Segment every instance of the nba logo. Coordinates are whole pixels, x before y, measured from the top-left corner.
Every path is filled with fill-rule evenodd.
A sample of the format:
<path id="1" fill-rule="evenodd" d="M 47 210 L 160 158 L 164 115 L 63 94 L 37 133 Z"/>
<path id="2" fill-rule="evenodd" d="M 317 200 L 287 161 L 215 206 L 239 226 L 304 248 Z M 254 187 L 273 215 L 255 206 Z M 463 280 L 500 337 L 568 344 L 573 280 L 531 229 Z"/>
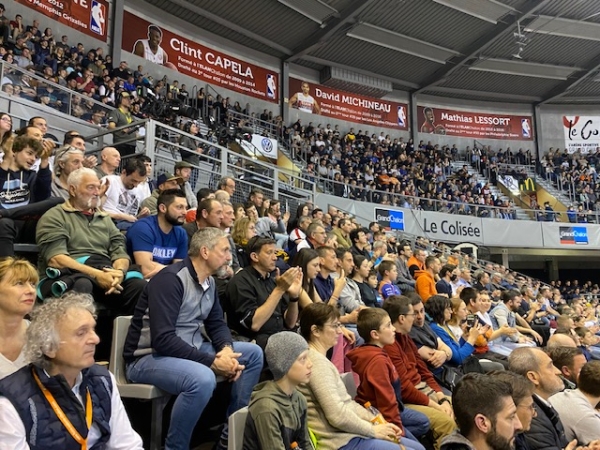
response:
<path id="1" fill-rule="evenodd" d="M 398 119 L 398 125 L 403 128 L 407 127 L 406 126 L 406 114 L 404 106 L 399 106 L 397 107 Z"/>
<path id="2" fill-rule="evenodd" d="M 267 77 L 267 97 L 274 99 L 276 96 L 276 85 L 275 78 L 272 74 L 268 74 Z"/>
<path id="3" fill-rule="evenodd" d="M 90 16 L 90 30 L 99 35 L 104 36 L 105 32 L 105 22 L 106 14 L 105 5 L 100 3 L 96 0 L 92 0 Z"/>
<path id="4" fill-rule="evenodd" d="M 528 119 L 521 119 L 522 131 L 522 133 L 523 137 L 528 138 L 532 137 L 531 136 L 531 130 L 530 126 L 529 121 Z"/>

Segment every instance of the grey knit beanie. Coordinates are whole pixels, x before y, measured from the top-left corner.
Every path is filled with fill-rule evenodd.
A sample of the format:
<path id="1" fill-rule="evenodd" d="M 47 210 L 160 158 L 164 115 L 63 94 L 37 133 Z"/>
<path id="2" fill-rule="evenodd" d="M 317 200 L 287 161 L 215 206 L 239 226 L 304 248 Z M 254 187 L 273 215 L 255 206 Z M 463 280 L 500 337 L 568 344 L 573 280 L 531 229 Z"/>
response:
<path id="1" fill-rule="evenodd" d="M 285 331 L 274 334 L 270 337 L 265 348 L 265 355 L 268 367 L 271 371 L 276 381 L 285 376 L 291 367 L 302 352 L 308 349 L 308 345 L 304 338 L 298 334 L 290 331 Z"/>

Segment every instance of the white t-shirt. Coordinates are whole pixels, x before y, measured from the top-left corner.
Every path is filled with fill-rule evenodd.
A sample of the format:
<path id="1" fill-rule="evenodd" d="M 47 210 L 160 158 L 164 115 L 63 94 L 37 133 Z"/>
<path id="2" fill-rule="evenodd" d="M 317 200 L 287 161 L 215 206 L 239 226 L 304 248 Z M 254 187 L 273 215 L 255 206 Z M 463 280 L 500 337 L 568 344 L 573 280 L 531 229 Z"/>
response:
<path id="1" fill-rule="evenodd" d="M 110 175 L 102 178 L 102 182 L 108 180 L 110 184 L 106 194 L 106 200 L 104 204 L 104 208 L 107 212 L 128 214 L 136 216 L 143 200 L 142 195 L 138 188 L 127 190 L 123 184 L 120 175 Z"/>

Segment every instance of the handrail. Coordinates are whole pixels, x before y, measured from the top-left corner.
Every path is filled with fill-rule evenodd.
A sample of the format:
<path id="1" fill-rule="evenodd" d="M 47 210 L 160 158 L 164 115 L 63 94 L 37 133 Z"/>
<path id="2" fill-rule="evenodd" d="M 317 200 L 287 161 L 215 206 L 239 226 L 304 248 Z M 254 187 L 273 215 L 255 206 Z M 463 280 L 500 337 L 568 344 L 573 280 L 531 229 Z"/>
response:
<path id="1" fill-rule="evenodd" d="M 36 74 L 23 69 L 20 67 L 0 60 L 0 73 L 3 79 L 6 75 L 5 70 L 11 70 L 20 73 L 38 81 L 47 86 L 51 86 L 55 89 L 69 96 L 70 99 L 68 107 L 69 107 L 67 114 L 72 115 L 71 107 L 72 105 L 72 98 L 74 94 L 85 99 L 86 102 L 92 102 L 95 107 L 110 110 L 114 109 L 113 107 L 93 99 L 75 91 L 74 91 L 52 81 L 46 79 Z"/>
<path id="2" fill-rule="evenodd" d="M 509 219 L 506 217 L 493 217 L 503 214 L 514 214 L 513 220 L 523 220 L 516 217 L 517 210 L 511 207 L 508 208 L 504 207 L 466 203 L 422 197 L 401 194 L 363 187 L 362 190 L 368 195 L 377 194 L 381 196 L 388 196 L 391 203 L 393 199 L 401 200 L 399 199 L 412 200 L 406 204 L 396 205 L 387 205 L 379 203 L 384 207 L 386 206 L 393 207 L 403 207 L 413 209 L 417 201 L 422 210 L 423 205 L 430 201 L 435 206 L 434 210 L 441 212 L 440 209 L 445 208 L 459 208 L 463 205 L 476 213 L 484 210 L 490 212 L 489 216 L 476 216 L 483 218 L 500 218 Z M 330 192 L 335 192 L 334 185 L 344 190 L 348 185 L 329 178 L 321 177 L 318 174 L 310 177 L 318 184 L 322 184 L 327 187 Z M 540 213 L 546 216 L 545 211 L 532 209 L 519 208 L 519 210 L 524 211 L 533 216 L 533 218 L 524 220 L 535 220 Z M 474 214 L 466 214 L 464 215 L 474 216 Z M 455 214 L 461 214 L 457 212 L 451 212 Z M 561 214 L 556 211 L 556 215 Z"/>

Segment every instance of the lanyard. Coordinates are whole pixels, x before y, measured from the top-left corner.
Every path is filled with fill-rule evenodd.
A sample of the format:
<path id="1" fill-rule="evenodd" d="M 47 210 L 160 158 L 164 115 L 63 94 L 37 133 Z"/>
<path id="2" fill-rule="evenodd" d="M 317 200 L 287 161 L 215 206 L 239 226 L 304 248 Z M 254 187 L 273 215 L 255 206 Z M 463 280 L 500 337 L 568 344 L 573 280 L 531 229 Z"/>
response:
<path id="1" fill-rule="evenodd" d="M 81 444 L 81 450 L 87 450 L 87 438 L 84 439 L 78 432 L 58 404 L 52 394 L 41 382 L 34 369 L 32 369 L 33 376 L 36 382 L 42 391 L 45 397 L 50 404 L 54 412 L 70 434 L 77 443 Z M 86 421 L 87 429 L 90 429 L 92 422 L 92 403 L 89 389 L 86 388 Z"/>

